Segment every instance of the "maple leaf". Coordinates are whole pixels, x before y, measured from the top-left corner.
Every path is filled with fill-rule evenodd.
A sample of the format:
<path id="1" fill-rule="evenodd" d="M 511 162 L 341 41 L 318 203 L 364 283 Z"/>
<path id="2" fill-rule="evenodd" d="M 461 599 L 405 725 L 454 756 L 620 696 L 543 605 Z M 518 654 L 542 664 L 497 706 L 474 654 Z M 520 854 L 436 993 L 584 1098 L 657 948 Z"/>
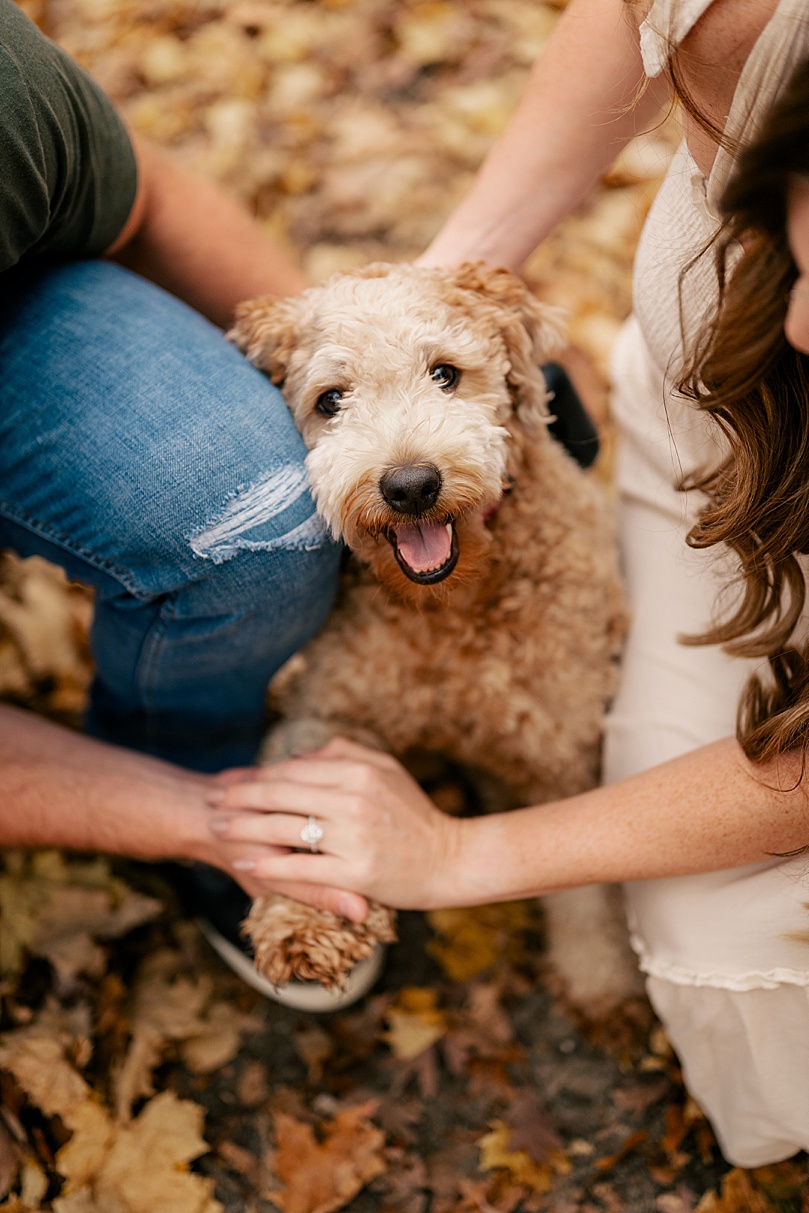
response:
<path id="1" fill-rule="evenodd" d="M 501 1121 L 493 1121 L 490 1131 L 476 1142 L 480 1150 L 480 1169 L 485 1170 L 506 1170 L 513 1182 L 534 1192 L 543 1193 L 551 1190 L 557 1177 L 570 1171 L 571 1165 L 565 1153 L 558 1149 L 548 1151 L 546 1162 L 538 1164 L 526 1149 L 512 1149 L 512 1128 Z"/>
<path id="2" fill-rule="evenodd" d="M 103 1167 L 115 1132 L 114 1126 L 105 1110 L 97 1104 L 88 1099 L 70 1115 L 70 1127 L 74 1130 L 72 1138 L 58 1151 L 56 1158 L 56 1168 L 67 1181 L 67 1190 L 80 1189 L 93 1180 Z"/>
<path id="3" fill-rule="evenodd" d="M 388 1169 L 384 1154 L 384 1133 L 370 1122 L 369 1116 L 375 1105 L 374 1100 L 340 1110 L 335 1117 L 322 1126 L 322 1141 L 317 1141 L 311 1126 L 280 1111 L 273 1114 L 277 1150 L 272 1170 L 285 1184 L 283 1191 L 267 1193 L 265 1197 L 285 1213 L 331 1213 L 344 1207 L 368 1182 Z"/>
<path id="4" fill-rule="evenodd" d="M 703 1196 L 697 1207 L 696 1213 L 778 1213 L 778 1206 L 772 1203 L 768 1197 L 755 1181 L 753 1173 L 739 1168 L 735 1168 L 723 1176 L 720 1195 L 712 1190 Z"/>
<path id="5" fill-rule="evenodd" d="M 209 1073 L 221 1067 L 237 1053 L 244 1031 L 260 1028 L 261 1021 L 257 1016 L 244 1015 L 233 1003 L 211 1000 L 213 984 L 209 974 L 197 974 L 190 977 L 179 972 L 182 961 L 179 953 L 168 948 L 147 957 L 136 978 L 131 1023 L 131 1042 L 115 1076 L 115 1101 L 117 1118 L 124 1123 L 129 1119 L 133 1102 L 141 1096 L 153 1094 L 152 1072 L 160 1062 L 169 1043 L 177 1043 L 185 1063 L 194 1073 Z"/>
<path id="6" fill-rule="evenodd" d="M 61 982 L 69 983 L 80 971 L 97 976 L 103 971 L 104 953 L 94 940 L 118 938 L 137 926 L 157 916 L 163 910 L 160 902 L 132 891 L 120 880 L 112 876 L 107 861 L 101 858 L 89 862 L 70 859 L 53 850 L 27 853 L 19 850 L 5 854 L 5 871 L 0 877 L 0 972 L 9 973 L 20 971 L 26 953 L 42 956 L 52 963 Z"/>
<path id="7" fill-rule="evenodd" d="M 181 1101 L 171 1092 L 163 1092 L 150 1101 L 129 1126 L 114 1125 L 104 1109 L 88 1102 L 74 1116 L 74 1136 L 56 1154 L 56 1169 L 66 1178 L 65 1193 L 54 1204 L 55 1213 L 222 1213 L 222 1206 L 212 1198 L 212 1181 L 190 1173 L 187 1164 L 210 1148 L 201 1136 L 203 1109 L 189 1101 Z"/>
<path id="8" fill-rule="evenodd" d="M 212 1181 L 188 1172 L 188 1163 L 210 1149 L 201 1134 L 204 1113 L 201 1107 L 189 1101 L 180 1100 L 171 1092 L 163 1092 L 150 1101 L 130 1125 L 120 1128 L 95 1182 L 96 1197 L 100 1205 L 111 1213 L 118 1203 L 124 1213 L 222 1213 L 222 1206 L 212 1198 Z"/>
<path id="9" fill-rule="evenodd" d="M 422 1054 L 448 1031 L 445 1014 L 437 1007 L 437 991 L 424 987 L 406 987 L 400 993 L 397 1001 L 388 1008 L 385 1018 L 388 1026 L 382 1035 L 396 1057 L 405 1061 L 410 1061 Z"/>
<path id="10" fill-rule="evenodd" d="M 511 1130 L 509 1144 L 511 1150 L 525 1150 L 536 1163 L 542 1165 L 564 1154 L 564 1145 L 555 1128 L 547 1111 L 531 1090 L 515 1092 L 506 1114 L 506 1120 Z"/>
<path id="11" fill-rule="evenodd" d="M 32 1024 L 5 1034 L 0 1039 L 0 1067 L 10 1072 L 32 1103 L 48 1116 L 58 1115 L 69 1128 L 76 1114 L 91 1096 L 90 1088 L 66 1056 L 66 1048 L 73 1041 L 66 1015 L 49 1003 Z"/>

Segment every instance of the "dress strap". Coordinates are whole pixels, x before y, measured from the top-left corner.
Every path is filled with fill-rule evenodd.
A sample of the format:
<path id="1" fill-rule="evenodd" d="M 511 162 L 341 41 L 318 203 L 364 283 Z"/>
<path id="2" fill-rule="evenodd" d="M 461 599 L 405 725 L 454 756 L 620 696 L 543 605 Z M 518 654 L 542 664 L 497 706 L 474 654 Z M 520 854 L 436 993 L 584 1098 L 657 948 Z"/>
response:
<path id="1" fill-rule="evenodd" d="M 639 28 L 641 52 L 646 75 L 651 78 L 657 77 L 667 64 L 671 51 L 678 46 L 709 7 L 713 0 L 653 0 L 650 8 Z"/>

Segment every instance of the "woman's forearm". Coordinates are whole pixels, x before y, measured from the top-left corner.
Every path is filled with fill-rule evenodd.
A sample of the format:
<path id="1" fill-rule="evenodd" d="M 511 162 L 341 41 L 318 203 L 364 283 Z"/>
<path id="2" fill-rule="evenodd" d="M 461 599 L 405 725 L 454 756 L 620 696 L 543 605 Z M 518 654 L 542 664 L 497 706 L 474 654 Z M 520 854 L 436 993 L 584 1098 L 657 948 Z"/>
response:
<path id="1" fill-rule="evenodd" d="M 646 88 L 637 29 L 631 7 L 622 0 L 572 0 L 533 71 L 520 104 L 506 131 L 488 157 L 468 195 L 420 259 L 424 264 L 455 264 L 467 259 L 480 259 L 518 269 L 540 241 L 575 206 L 631 138 L 653 122 L 668 96 L 668 86 L 658 80 Z"/>
<path id="2" fill-rule="evenodd" d="M 764 769 L 748 762 L 735 740 L 727 738 L 610 786 L 602 787 L 564 801 L 459 823 L 459 844 L 453 855 L 458 892 L 453 904 L 475 904 L 523 897 L 589 883 L 630 881 L 677 876 L 737 867 L 789 853 L 809 844 L 809 800 L 805 783 L 801 783 L 801 755 L 790 754 Z"/>
<path id="3" fill-rule="evenodd" d="M 237 868 L 259 880 L 320 881 L 356 891 L 398 908 L 429 909 L 516 899 L 593 883 L 643 880 L 738 867 L 809 846 L 809 807 L 800 754 L 790 754 L 766 769 L 749 764 L 735 740 L 728 738 L 614 784 L 560 801 L 487 817 L 458 820 L 439 813 L 403 768 L 390 757 L 337 737 L 313 755 L 236 775 L 214 795 L 218 811 L 212 823 L 219 836 L 244 845 L 249 857 Z M 308 814 L 316 814 L 324 833 L 319 853 L 259 853 L 260 846 L 300 847 L 300 827 Z"/>

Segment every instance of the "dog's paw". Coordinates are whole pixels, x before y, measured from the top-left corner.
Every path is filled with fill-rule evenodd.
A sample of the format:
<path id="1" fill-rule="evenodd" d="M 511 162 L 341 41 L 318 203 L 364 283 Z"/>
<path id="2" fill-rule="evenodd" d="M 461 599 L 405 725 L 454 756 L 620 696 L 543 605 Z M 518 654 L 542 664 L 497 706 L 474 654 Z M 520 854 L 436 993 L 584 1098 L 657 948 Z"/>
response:
<path id="1" fill-rule="evenodd" d="M 328 989 L 344 990 L 349 972 L 359 963 L 371 955 L 378 944 L 396 941 L 394 911 L 372 902 L 364 924 L 355 924 L 329 911 L 319 910 L 277 895 L 257 897 L 242 928 L 254 948 L 256 969 L 276 987 L 282 987 L 292 981 L 316 981 Z"/>
<path id="2" fill-rule="evenodd" d="M 323 720 L 311 717 L 303 717 L 282 720 L 268 733 L 262 745 L 258 760 L 261 765 L 269 765 L 312 752 L 324 745 L 335 736 L 336 730 L 333 725 Z"/>

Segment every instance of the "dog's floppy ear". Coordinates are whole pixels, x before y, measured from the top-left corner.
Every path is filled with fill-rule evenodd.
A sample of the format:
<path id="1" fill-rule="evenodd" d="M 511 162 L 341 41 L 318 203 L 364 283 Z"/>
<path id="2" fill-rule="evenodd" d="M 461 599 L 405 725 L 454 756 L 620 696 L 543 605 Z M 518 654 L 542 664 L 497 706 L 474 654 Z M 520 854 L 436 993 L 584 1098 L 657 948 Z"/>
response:
<path id="1" fill-rule="evenodd" d="M 295 347 L 298 328 L 298 310 L 295 297 L 279 299 L 272 296 L 264 296 L 238 305 L 235 314 L 235 324 L 225 336 L 240 348 L 252 363 L 267 374 L 275 384 L 281 385 L 285 379 L 289 359 Z"/>
<path id="2" fill-rule="evenodd" d="M 508 378 L 517 415 L 528 430 L 547 423 L 550 418 L 547 387 L 539 367 L 567 345 L 564 325 L 565 313 L 562 309 L 544 304 L 536 299 L 522 280 L 504 268 L 492 268 L 481 262 L 465 262 L 454 271 L 454 281 L 461 289 L 471 291 L 495 307 L 495 318 L 504 339 L 510 363 Z"/>

